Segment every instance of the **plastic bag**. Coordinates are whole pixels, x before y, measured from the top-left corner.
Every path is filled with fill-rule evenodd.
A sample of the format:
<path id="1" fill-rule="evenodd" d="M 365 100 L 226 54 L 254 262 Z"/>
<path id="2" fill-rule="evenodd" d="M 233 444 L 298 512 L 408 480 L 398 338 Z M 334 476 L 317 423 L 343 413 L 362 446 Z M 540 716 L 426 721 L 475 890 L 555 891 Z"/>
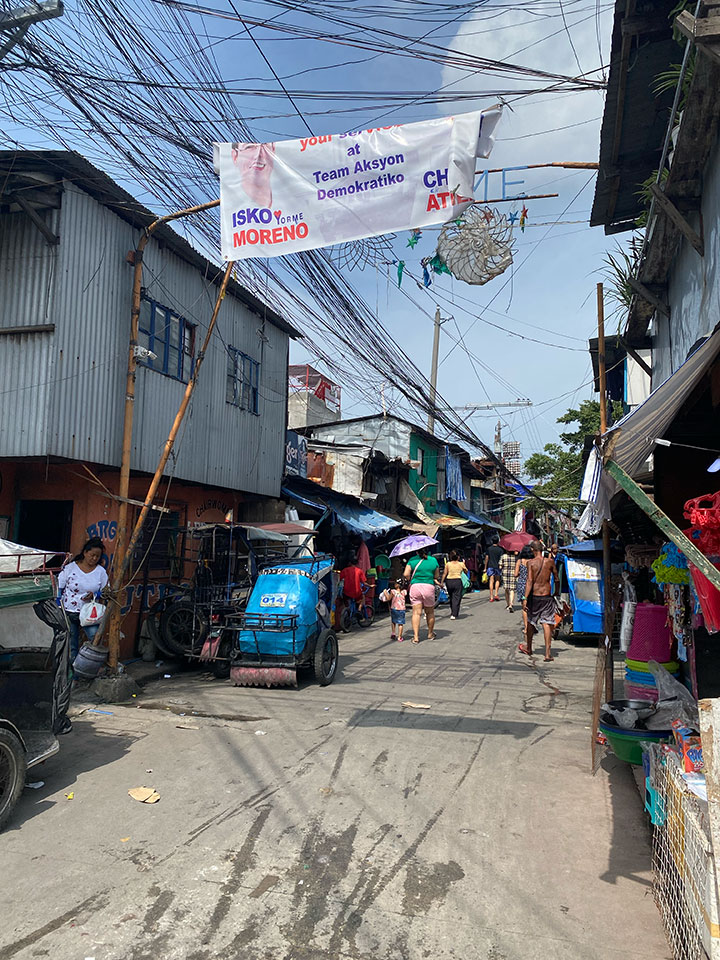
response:
<path id="1" fill-rule="evenodd" d="M 658 693 L 658 710 L 664 709 L 666 716 L 679 720 L 696 729 L 699 721 L 697 703 L 688 689 L 678 681 L 658 662 L 650 660 L 647 667 L 654 676 Z"/>
<path id="2" fill-rule="evenodd" d="M 617 726 L 623 729 L 634 729 L 638 726 L 639 716 L 637 711 L 631 708 L 618 708 L 612 707 L 606 703 L 601 706 L 601 712 L 611 715 L 615 719 Z"/>
<path id="3" fill-rule="evenodd" d="M 470 580 L 467 574 L 463 571 L 461 574 L 461 579 L 463 591 L 467 591 L 470 587 Z"/>
<path id="4" fill-rule="evenodd" d="M 627 572 L 623 572 L 623 602 L 619 649 L 623 652 L 627 651 L 631 643 L 637 603 L 637 598 L 635 589 L 631 583 Z"/>
<path id="5" fill-rule="evenodd" d="M 101 621 L 105 613 L 106 606 L 94 601 L 89 603 L 85 603 L 80 610 L 79 619 L 81 627 L 92 626 L 98 625 Z"/>

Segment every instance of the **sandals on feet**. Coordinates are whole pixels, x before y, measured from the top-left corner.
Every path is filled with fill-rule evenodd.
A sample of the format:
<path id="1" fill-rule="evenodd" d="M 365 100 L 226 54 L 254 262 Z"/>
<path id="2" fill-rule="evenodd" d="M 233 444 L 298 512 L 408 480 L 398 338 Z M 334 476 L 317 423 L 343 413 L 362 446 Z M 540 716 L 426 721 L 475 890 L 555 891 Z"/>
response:
<path id="1" fill-rule="evenodd" d="M 519 644 L 518 647 L 518 651 L 528 656 L 532 656 L 532 651 L 527 649 L 526 645 L 524 644 Z"/>

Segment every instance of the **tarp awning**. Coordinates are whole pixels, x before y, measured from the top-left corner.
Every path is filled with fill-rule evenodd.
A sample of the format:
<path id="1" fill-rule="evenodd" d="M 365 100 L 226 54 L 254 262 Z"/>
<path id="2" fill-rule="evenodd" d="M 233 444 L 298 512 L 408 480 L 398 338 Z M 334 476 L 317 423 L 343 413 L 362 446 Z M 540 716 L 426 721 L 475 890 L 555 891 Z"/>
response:
<path id="1" fill-rule="evenodd" d="M 504 532 L 510 532 L 507 528 L 495 522 L 483 515 L 470 512 L 465 510 L 455 503 L 451 502 L 451 509 L 460 517 L 479 526 L 489 527 Z"/>
<path id="2" fill-rule="evenodd" d="M 302 494 L 288 487 L 283 487 L 283 494 L 306 505 L 322 511 L 327 507 L 331 509 L 337 517 L 339 523 L 351 532 L 362 535 L 379 535 L 384 534 L 400 526 L 400 522 L 379 512 L 360 504 L 354 504 L 334 495 L 331 491 L 321 488 L 311 494 Z"/>
<path id="3" fill-rule="evenodd" d="M 604 456 L 613 460 L 631 477 L 642 474 L 644 465 L 653 452 L 655 439 L 663 436 L 696 386 L 720 352 L 720 330 L 706 341 L 666 380 L 639 406 L 621 420 L 605 434 Z"/>

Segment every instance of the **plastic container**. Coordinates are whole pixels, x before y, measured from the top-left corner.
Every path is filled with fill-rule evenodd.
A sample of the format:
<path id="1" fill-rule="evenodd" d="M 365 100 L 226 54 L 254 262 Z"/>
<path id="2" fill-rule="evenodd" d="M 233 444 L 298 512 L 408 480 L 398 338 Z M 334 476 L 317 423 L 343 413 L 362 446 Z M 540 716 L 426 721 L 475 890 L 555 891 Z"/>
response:
<path id="1" fill-rule="evenodd" d="M 644 730 L 624 730 L 601 721 L 598 728 L 606 737 L 618 759 L 641 767 L 643 763 L 643 757 L 642 742 L 667 742 L 672 739 L 672 731 Z"/>
<path id="2" fill-rule="evenodd" d="M 651 674 L 647 662 L 638 660 L 626 659 L 626 668 L 635 672 Z M 680 666 L 678 661 L 669 661 L 665 663 L 660 663 L 667 671 L 673 675 L 677 674 L 679 672 Z"/>
<path id="3" fill-rule="evenodd" d="M 80 648 L 77 656 L 73 664 L 73 673 L 78 676 L 88 679 L 94 679 L 107 661 L 108 654 L 108 650 L 107 646 L 98 645 L 98 647 L 86 642 Z"/>
<path id="4" fill-rule="evenodd" d="M 706 628 L 711 634 L 720 630 L 720 591 L 708 579 L 703 573 L 690 562 L 689 568 L 702 610 Z M 720 558 L 713 556 L 708 557 L 716 568 L 720 570 Z"/>
<path id="5" fill-rule="evenodd" d="M 667 662 L 671 660 L 671 651 L 673 640 L 671 632 L 667 624 L 668 611 L 664 604 L 652 604 L 638 603 L 635 612 L 632 639 L 630 646 L 627 652 L 628 658 L 646 662 L 652 660 L 660 662 Z"/>
<path id="6" fill-rule="evenodd" d="M 624 686 L 626 699 L 641 699 L 657 701 L 658 695 L 656 687 L 644 686 L 630 682 L 626 680 Z"/>

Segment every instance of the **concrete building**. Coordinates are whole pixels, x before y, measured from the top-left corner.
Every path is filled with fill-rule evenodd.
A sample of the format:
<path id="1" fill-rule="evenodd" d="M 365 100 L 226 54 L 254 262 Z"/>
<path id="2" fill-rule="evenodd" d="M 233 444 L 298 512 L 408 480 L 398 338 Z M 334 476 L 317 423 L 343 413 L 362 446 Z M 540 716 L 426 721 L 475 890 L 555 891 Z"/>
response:
<path id="1" fill-rule="evenodd" d="M 341 419 L 341 388 L 314 368 L 306 364 L 299 364 L 288 367 L 288 429 L 294 430 L 317 424 L 331 423 Z"/>
<path id="2" fill-rule="evenodd" d="M 102 535 L 110 561 L 116 532 L 118 470 L 120 463 L 133 269 L 128 254 L 134 250 L 140 231 L 156 218 L 102 172 L 75 153 L 57 151 L 0 153 L 0 171 L 4 187 L 0 218 L 0 535 L 44 550 L 77 550 L 89 535 Z M 284 319 L 236 282 L 231 280 L 186 421 L 181 430 L 157 501 L 171 510 L 150 523 L 148 552 L 152 583 L 170 575 L 173 559 L 182 549 L 179 530 L 196 521 L 220 520 L 232 510 L 236 519 L 274 519 L 286 455 L 287 380 L 289 339 L 297 333 Z M 131 465 L 131 498 L 142 499 L 190 376 L 216 298 L 221 268 L 205 258 L 168 225 L 156 230 L 145 251 L 139 341 L 155 355 L 138 366 Z"/>

